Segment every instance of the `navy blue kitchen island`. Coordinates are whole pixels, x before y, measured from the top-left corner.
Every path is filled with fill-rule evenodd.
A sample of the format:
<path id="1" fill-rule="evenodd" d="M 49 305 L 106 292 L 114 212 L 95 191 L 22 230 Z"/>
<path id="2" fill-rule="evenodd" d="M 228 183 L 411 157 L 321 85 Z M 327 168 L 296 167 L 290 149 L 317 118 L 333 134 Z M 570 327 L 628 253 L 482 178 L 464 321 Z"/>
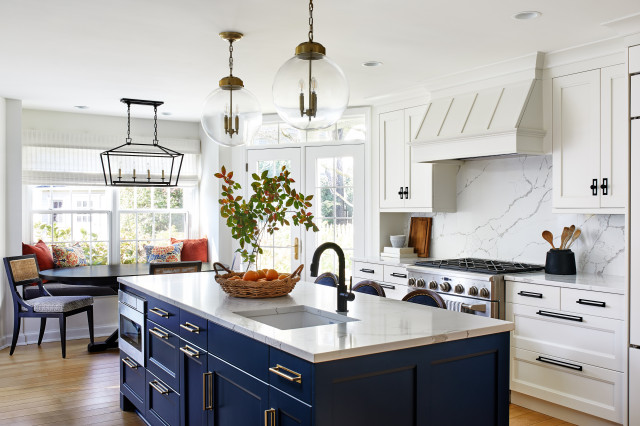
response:
<path id="1" fill-rule="evenodd" d="M 121 350 L 121 409 L 136 410 L 148 423 L 162 425 L 368 425 L 508 425 L 509 337 L 512 323 L 361 294 L 349 306 L 348 316 L 335 315 L 335 288 L 300 282 L 289 296 L 270 299 L 236 299 L 223 293 L 211 274 L 201 274 L 120 278 L 120 291 L 144 300 L 141 354 L 132 354 L 135 345 Z"/>

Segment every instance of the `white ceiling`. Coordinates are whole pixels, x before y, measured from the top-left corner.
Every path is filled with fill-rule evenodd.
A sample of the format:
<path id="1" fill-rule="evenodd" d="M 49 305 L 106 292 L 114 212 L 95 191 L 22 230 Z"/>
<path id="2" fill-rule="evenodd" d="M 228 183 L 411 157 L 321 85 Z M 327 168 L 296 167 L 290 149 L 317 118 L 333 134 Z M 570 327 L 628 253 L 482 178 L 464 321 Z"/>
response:
<path id="1" fill-rule="evenodd" d="M 25 108 L 80 112 L 73 105 L 88 105 L 86 113 L 124 115 L 126 110 L 118 100 L 123 97 L 158 100 L 166 102 L 159 110 L 172 113 L 171 119 L 198 121 L 203 101 L 228 71 L 228 44 L 217 36 L 220 31 L 231 30 L 243 32 L 246 36 L 234 45 L 235 73 L 260 100 L 264 112 L 272 112 L 271 84 L 279 66 L 292 56 L 296 45 L 307 38 L 308 1 L 304 0 L 134 0 L 56 0 L 0 0 L 0 97 L 22 99 Z M 614 37 L 615 32 L 599 24 L 640 12 L 639 0 L 453 0 L 447 1 L 403 0 L 316 0 L 314 4 L 314 39 L 327 47 L 327 54 L 343 68 L 351 87 L 350 106 L 371 104 L 370 98 L 395 91 L 411 89 L 430 79 L 540 51 L 547 52 Z M 533 21 L 516 21 L 510 16 L 522 10 L 539 10 L 543 16 Z M 360 64 L 369 60 L 383 61 L 383 67 L 367 68 Z"/>

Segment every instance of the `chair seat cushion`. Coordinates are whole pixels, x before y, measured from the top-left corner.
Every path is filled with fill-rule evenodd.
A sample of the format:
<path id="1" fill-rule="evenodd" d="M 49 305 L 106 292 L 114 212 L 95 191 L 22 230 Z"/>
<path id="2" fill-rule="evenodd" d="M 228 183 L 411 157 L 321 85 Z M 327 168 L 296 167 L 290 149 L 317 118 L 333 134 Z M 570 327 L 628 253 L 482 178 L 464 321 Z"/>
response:
<path id="1" fill-rule="evenodd" d="M 44 287 L 53 296 L 76 296 L 80 295 L 85 296 L 108 296 L 117 295 L 117 290 L 109 286 L 102 286 L 88 285 L 55 283 L 50 282 L 44 285 Z M 40 296 L 40 292 L 38 286 L 23 287 L 23 299 L 26 300 L 34 299 Z"/>
<path id="2" fill-rule="evenodd" d="M 49 313 L 59 313 L 72 311 L 84 307 L 88 306 L 93 304 L 93 297 L 89 296 L 46 296 L 24 301 L 33 307 L 34 312 Z"/>

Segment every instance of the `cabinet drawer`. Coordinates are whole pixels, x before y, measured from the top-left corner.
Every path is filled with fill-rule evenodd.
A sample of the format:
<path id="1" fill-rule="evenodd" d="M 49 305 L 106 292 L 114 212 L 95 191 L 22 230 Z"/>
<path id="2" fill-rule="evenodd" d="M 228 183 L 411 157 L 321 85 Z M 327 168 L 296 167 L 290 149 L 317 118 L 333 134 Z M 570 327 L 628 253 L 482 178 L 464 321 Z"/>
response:
<path id="1" fill-rule="evenodd" d="M 175 334 L 157 325 L 150 321 L 147 321 L 147 331 L 146 335 L 147 345 L 147 355 L 146 353 L 147 369 L 150 371 L 169 386 L 175 389 L 179 389 L 179 380 L 180 338 Z"/>
<path id="2" fill-rule="evenodd" d="M 529 306 L 507 303 L 506 310 L 506 319 L 515 322 L 515 328 L 512 332 L 512 346 L 579 362 L 619 371 L 624 371 L 623 360 L 625 329 L 623 321 L 581 314 L 565 313 L 558 310 L 552 311 Z"/>
<path id="3" fill-rule="evenodd" d="M 147 300 L 147 308 L 146 313 L 147 319 L 152 321 L 161 326 L 177 334 L 179 333 L 179 308 L 170 304 L 149 296 L 145 296 Z"/>
<path id="4" fill-rule="evenodd" d="M 134 404 L 139 411 L 143 413 L 145 409 L 144 405 L 146 380 L 145 375 L 145 368 L 127 355 L 124 351 L 120 351 L 120 390 L 122 394 L 128 398 L 130 402 Z"/>
<path id="5" fill-rule="evenodd" d="M 517 303 L 525 305 L 535 306 L 553 309 L 560 309 L 560 287 L 549 286 L 536 284 L 506 281 L 506 302 Z"/>
<path id="6" fill-rule="evenodd" d="M 511 369 L 511 390 L 519 392 L 615 422 L 621 423 L 623 418 L 622 414 L 623 388 L 623 373 L 617 372 L 562 358 L 516 348 L 512 348 Z"/>
<path id="7" fill-rule="evenodd" d="M 384 281 L 383 265 L 373 263 L 363 262 L 354 262 L 354 277 L 357 277 L 359 279 L 368 279 L 373 280 Z"/>
<path id="8" fill-rule="evenodd" d="M 273 386 L 294 397 L 310 404 L 311 402 L 311 391 L 313 387 L 313 365 L 306 361 L 272 347 L 270 347 L 269 378 L 269 383 Z"/>
<path id="9" fill-rule="evenodd" d="M 400 300 L 408 293 L 414 289 L 405 284 L 397 284 L 378 282 L 379 285 L 384 289 L 386 297 L 392 299 L 396 300 Z"/>
<path id="10" fill-rule="evenodd" d="M 622 320 L 626 319 L 625 310 L 624 295 L 566 288 L 561 288 L 561 310 L 566 311 L 580 313 Z"/>
<path id="11" fill-rule="evenodd" d="M 186 340 L 190 343 L 202 349 L 207 350 L 208 340 L 207 334 L 208 326 L 208 321 L 205 319 L 189 312 L 180 309 L 179 324 L 179 334 L 181 338 Z"/>
<path id="12" fill-rule="evenodd" d="M 388 265 L 384 265 L 383 268 L 384 276 L 383 281 L 396 284 L 401 284 L 408 285 L 408 276 L 407 271 L 405 267 L 394 266 Z"/>
<path id="13" fill-rule="evenodd" d="M 209 336 L 208 347 L 208 352 L 214 355 L 236 367 L 264 381 L 268 381 L 269 347 L 265 344 L 209 321 L 208 332 Z"/>
<path id="14" fill-rule="evenodd" d="M 164 426 L 167 424 L 172 426 L 180 424 L 180 395 L 163 381 L 154 376 L 151 372 L 146 371 L 146 419 L 153 425 L 159 425 Z"/>

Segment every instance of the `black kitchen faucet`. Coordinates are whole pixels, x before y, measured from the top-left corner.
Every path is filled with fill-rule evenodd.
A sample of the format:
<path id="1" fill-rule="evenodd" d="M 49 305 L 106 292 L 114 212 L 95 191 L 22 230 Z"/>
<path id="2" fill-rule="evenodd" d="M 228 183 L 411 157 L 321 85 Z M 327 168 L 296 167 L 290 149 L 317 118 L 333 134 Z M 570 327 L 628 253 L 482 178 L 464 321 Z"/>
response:
<path id="1" fill-rule="evenodd" d="M 335 251 L 339 260 L 339 270 L 337 292 L 337 313 L 348 313 L 347 301 L 353 301 L 355 298 L 355 294 L 348 290 L 345 281 L 345 258 L 343 250 L 335 243 L 331 242 L 327 242 L 322 244 L 315 250 L 310 268 L 310 275 L 317 278 L 318 274 L 319 262 L 321 254 L 327 249 L 331 249 Z"/>

